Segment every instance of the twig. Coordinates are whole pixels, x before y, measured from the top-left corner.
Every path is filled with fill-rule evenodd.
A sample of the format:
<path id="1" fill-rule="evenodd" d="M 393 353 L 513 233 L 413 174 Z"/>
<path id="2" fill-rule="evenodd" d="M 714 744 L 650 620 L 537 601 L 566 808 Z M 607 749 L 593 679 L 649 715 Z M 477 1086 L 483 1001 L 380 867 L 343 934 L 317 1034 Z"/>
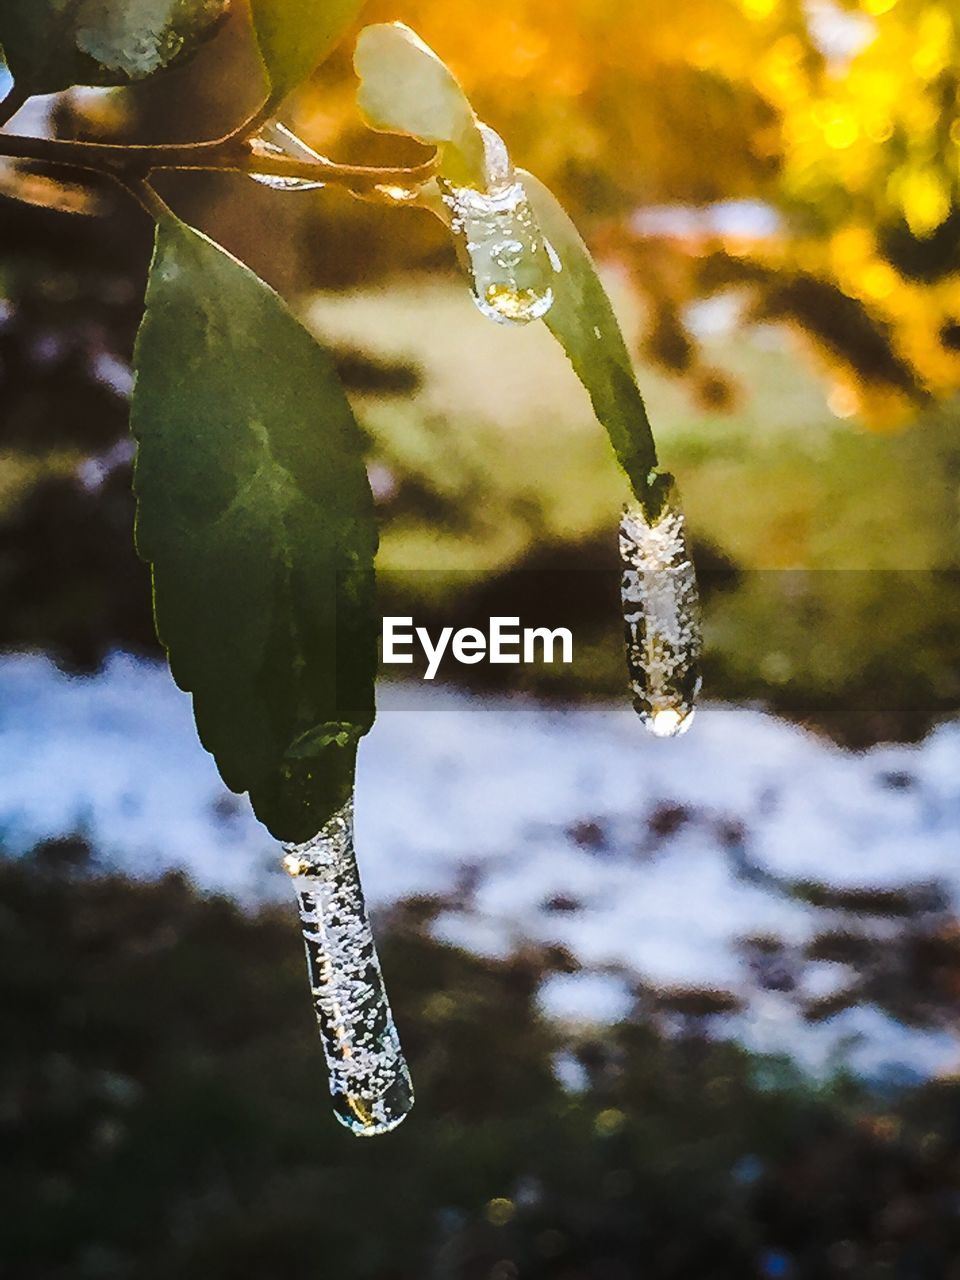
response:
<path id="1" fill-rule="evenodd" d="M 263 126 L 275 116 L 277 107 L 268 97 L 255 112 L 247 117 L 220 139 L 224 145 L 247 139 L 258 133 Z"/>
<path id="2" fill-rule="evenodd" d="M 412 168 L 390 168 L 343 165 L 322 159 L 313 161 L 281 156 L 265 156 L 256 154 L 248 142 L 233 135 L 218 140 L 183 144 L 131 145 L 30 137 L 0 133 L 0 155 L 95 171 L 109 175 L 143 180 L 156 170 L 192 170 L 236 172 L 312 180 L 365 192 L 378 185 L 417 186 L 429 180 L 435 172 L 436 159 Z M 239 128 L 245 131 L 249 121 Z"/>
<path id="3" fill-rule="evenodd" d="M 170 212 L 169 208 L 152 186 L 145 180 L 133 178 L 126 178 L 116 175 L 113 180 L 124 192 L 133 198 L 150 217 L 156 221 L 160 221 Z"/>

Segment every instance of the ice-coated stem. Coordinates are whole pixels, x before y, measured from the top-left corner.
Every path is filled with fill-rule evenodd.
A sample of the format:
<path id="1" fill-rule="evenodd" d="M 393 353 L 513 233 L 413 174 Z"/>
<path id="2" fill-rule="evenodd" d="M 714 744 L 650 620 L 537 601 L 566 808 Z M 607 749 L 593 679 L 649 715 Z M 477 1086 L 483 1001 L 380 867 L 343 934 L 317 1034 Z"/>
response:
<path id="1" fill-rule="evenodd" d="M 502 139 L 484 123 L 479 125 L 485 152 L 485 181 L 483 189 L 456 186 L 439 177 L 440 207 L 436 210 L 449 225 L 460 259 L 470 281 L 475 303 L 484 315 L 502 325 L 523 325 L 543 317 L 554 303 L 553 276 L 561 266 L 542 233 L 523 186 L 516 175 Z"/>
<path id="2" fill-rule="evenodd" d="M 672 488 L 655 518 L 647 515 L 639 505 L 627 507 L 620 523 L 619 541 L 623 573 L 621 587 L 628 671 L 636 709 L 647 729 L 657 737 L 671 737 L 686 731 L 692 722 L 700 686 L 701 622 L 695 570 L 687 548 L 684 519 Z"/>
<path id="3" fill-rule="evenodd" d="M 298 899 L 312 997 L 329 1073 L 335 1117 L 356 1136 L 372 1136 L 390 1131 L 400 1124 L 415 1103 L 411 1079 L 391 1013 L 362 890 L 354 849 L 354 815 L 352 797 L 309 843 L 285 846 L 284 868 L 291 876 Z"/>

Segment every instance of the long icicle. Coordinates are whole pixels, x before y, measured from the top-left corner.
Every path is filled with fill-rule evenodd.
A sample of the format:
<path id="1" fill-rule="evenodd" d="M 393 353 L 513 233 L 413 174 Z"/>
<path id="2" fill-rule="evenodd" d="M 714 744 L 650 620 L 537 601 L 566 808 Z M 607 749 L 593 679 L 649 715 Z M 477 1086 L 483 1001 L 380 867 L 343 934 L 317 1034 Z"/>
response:
<path id="1" fill-rule="evenodd" d="M 354 813 L 352 796 L 311 841 L 300 845 L 285 845 L 284 869 L 291 875 L 298 900 L 312 996 L 328 1069 L 336 1119 L 358 1136 L 372 1136 L 390 1131 L 402 1122 L 414 1104 L 412 1082 L 390 1009 L 360 881 L 354 847 Z"/>
<path id="2" fill-rule="evenodd" d="M 686 731 L 692 722 L 701 681 L 700 660 L 702 645 L 700 607 L 695 571 L 686 543 L 685 522 L 675 489 L 671 483 L 655 518 L 636 504 L 625 509 L 620 525 L 619 542 L 623 571 L 621 588 L 628 670 L 635 708 L 646 728 L 657 737 L 673 737 Z"/>

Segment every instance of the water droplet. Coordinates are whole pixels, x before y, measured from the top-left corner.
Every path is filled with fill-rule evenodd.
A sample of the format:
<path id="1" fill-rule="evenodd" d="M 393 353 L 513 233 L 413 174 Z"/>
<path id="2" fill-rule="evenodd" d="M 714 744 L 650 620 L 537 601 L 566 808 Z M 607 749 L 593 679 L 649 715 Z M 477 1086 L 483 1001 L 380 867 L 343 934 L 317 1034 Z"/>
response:
<path id="1" fill-rule="evenodd" d="M 699 602 L 695 573 L 686 545 L 684 519 L 672 491 L 658 516 L 650 521 L 639 506 L 627 507 L 621 520 L 619 539 L 623 575 L 621 587 L 628 671 L 636 709 L 647 729 L 658 738 L 674 737 L 687 731 L 691 725 L 701 681 L 699 666 L 702 645 Z"/>
<path id="2" fill-rule="evenodd" d="M 421 197 L 421 187 L 407 187 L 390 184 L 378 184 L 372 188 L 372 194 L 385 203 L 395 205 L 401 205 L 413 203 Z"/>
<path id="3" fill-rule="evenodd" d="M 442 179 L 438 180 L 442 203 L 460 257 L 470 279 L 475 301 L 482 313 L 500 324 L 523 324 L 543 317 L 552 305 L 554 297 L 551 279 L 556 270 L 556 254 L 546 243 L 522 184 L 516 179 L 504 143 L 494 131 L 481 124 L 485 148 L 486 187 L 482 190 L 455 186 Z"/>
<path id="4" fill-rule="evenodd" d="M 695 714 L 695 708 L 691 708 L 684 716 L 675 708 L 671 707 L 656 712 L 650 720 L 649 729 L 655 736 L 664 738 L 681 735 L 689 729 Z"/>
<path id="5" fill-rule="evenodd" d="M 311 148 L 283 124 L 271 123 L 266 126 L 254 137 L 250 139 L 250 147 L 256 157 L 273 158 L 279 157 L 324 164 L 330 163 Z M 250 174 L 255 181 L 274 190 L 285 191 L 304 191 L 322 189 L 326 184 L 317 180 L 261 174 Z"/>
<path id="6" fill-rule="evenodd" d="M 309 843 L 285 846 L 284 869 L 292 876 L 298 900 L 313 1002 L 329 1073 L 330 1086 L 336 1118 L 357 1136 L 374 1136 L 396 1128 L 412 1108 L 414 1100 L 412 1084 L 388 1002 L 358 873 L 354 847 L 354 818 L 352 797 Z"/>

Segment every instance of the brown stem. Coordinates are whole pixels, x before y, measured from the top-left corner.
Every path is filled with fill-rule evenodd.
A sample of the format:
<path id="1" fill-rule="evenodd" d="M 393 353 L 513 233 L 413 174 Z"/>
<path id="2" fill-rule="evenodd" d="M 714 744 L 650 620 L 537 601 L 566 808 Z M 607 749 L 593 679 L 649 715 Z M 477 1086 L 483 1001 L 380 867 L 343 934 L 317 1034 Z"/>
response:
<path id="1" fill-rule="evenodd" d="M 156 221 L 162 220 L 170 211 L 166 204 L 146 179 L 126 178 L 117 175 L 114 179 L 116 183 L 127 195 L 131 196 L 150 217 Z"/>
<path id="2" fill-rule="evenodd" d="M 435 160 L 413 168 L 344 165 L 322 158 L 315 160 L 257 153 L 246 143 L 234 143 L 215 150 L 160 157 L 150 166 L 152 170 L 174 169 L 235 172 L 315 181 L 344 186 L 352 190 L 364 191 L 379 185 L 391 185 L 415 187 L 427 182 L 435 174 Z"/>
<path id="3" fill-rule="evenodd" d="M 231 143 L 245 140 L 257 134 L 264 125 L 273 118 L 276 112 L 276 107 L 268 97 L 259 108 L 241 122 L 220 140 L 224 145 Z"/>
<path id="4" fill-rule="evenodd" d="M 378 185 L 416 186 L 429 180 L 435 169 L 435 160 L 414 168 L 386 168 L 344 165 L 324 160 L 310 161 L 281 156 L 267 157 L 255 154 L 249 143 L 232 136 L 214 141 L 183 144 L 128 145 L 30 137 L 0 133 L 0 155 L 86 169 L 136 179 L 144 179 L 156 170 L 191 170 L 239 172 L 312 180 L 363 191 Z"/>

